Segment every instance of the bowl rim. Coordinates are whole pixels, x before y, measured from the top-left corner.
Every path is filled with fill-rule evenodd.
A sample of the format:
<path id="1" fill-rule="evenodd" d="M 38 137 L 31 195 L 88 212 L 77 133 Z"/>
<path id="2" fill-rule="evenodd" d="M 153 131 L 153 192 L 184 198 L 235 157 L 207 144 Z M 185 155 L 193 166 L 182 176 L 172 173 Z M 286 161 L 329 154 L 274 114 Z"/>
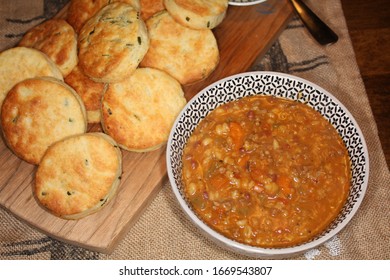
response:
<path id="1" fill-rule="evenodd" d="M 313 249 L 330 240 L 343 229 L 344 229 L 355 215 L 359 208 L 365 196 L 368 187 L 369 173 L 369 157 L 368 148 L 363 133 L 354 117 L 344 105 L 332 94 L 318 85 L 303 78 L 284 73 L 271 71 L 249 71 L 228 76 L 212 83 L 201 90 L 191 98 L 180 112 L 174 122 L 167 141 L 166 158 L 167 172 L 172 190 L 177 200 L 183 211 L 193 224 L 198 227 L 205 236 L 212 239 L 216 243 L 225 248 L 237 253 L 252 257 L 279 258 L 294 255 L 301 254 L 311 249 Z M 347 115 L 353 124 L 361 140 L 365 159 L 365 174 L 360 195 L 354 204 L 352 209 L 338 225 L 319 238 L 296 246 L 281 248 L 268 248 L 252 246 L 247 244 L 241 243 L 226 237 L 214 230 L 202 221 L 190 208 L 182 196 L 174 179 L 171 160 L 170 156 L 172 149 L 171 143 L 178 124 L 184 112 L 201 96 L 211 89 L 227 81 L 242 77 L 254 75 L 259 76 L 269 75 L 270 76 L 282 77 L 298 81 L 310 86 L 331 98 Z M 215 109 L 219 105 L 216 105 L 210 112 Z"/>
<path id="2" fill-rule="evenodd" d="M 243 2 L 230 0 L 228 2 L 229 5 L 236 6 L 246 6 L 258 4 L 264 2 L 268 0 L 250 0 L 246 2 Z"/>

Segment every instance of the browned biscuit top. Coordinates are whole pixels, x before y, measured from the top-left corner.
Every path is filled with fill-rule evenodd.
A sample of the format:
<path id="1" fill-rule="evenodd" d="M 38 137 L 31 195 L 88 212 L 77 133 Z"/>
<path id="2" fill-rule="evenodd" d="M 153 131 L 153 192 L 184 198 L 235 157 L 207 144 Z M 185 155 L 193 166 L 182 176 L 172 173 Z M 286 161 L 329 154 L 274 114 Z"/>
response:
<path id="1" fill-rule="evenodd" d="M 25 79 L 42 76 L 48 76 L 63 80 L 63 77 L 59 68 L 47 55 L 40 51 L 32 48 L 22 47 L 16 47 L 4 51 L 0 53 L 0 111 L 1 109 L 1 105 L 9 90 L 17 83 Z"/>
<path id="2" fill-rule="evenodd" d="M 198 30 L 188 28 L 178 23 L 172 18 L 168 12 L 163 11 L 150 18 L 146 21 L 150 39 L 150 46 L 148 51 L 140 65 L 143 67 L 150 67 L 159 69 L 168 73 L 184 85 L 199 81 L 207 77 L 215 68 L 219 62 L 219 51 L 216 39 L 212 31 L 208 29 Z"/>
<path id="3" fill-rule="evenodd" d="M 215 0 L 211 1 L 197 0 L 164 0 L 164 4 L 167 10 L 175 20 L 181 24 L 190 28 L 199 29 L 212 29 L 222 22 L 226 14 L 228 6 L 228 0 Z"/>
<path id="4" fill-rule="evenodd" d="M 1 127 L 3 131 L 4 137 L 8 145 L 14 153 L 26 161 L 33 164 L 38 164 L 48 147 L 55 142 L 70 135 L 82 133 L 86 131 L 87 126 L 85 109 L 83 104 L 77 93 L 63 82 L 52 78 L 43 77 L 24 80 L 15 85 L 9 92 L 4 101 L 1 113 Z"/>
<path id="5" fill-rule="evenodd" d="M 149 46 L 149 38 L 145 24 L 140 17 L 139 12 L 129 5 L 124 3 L 117 2 L 108 5 L 103 8 L 83 26 L 79 36 L 79 65 L 85 74 L 95 81 L 105 83 L 118 82 L 131 75 L 138 66 L 145 54 Z"/>
<path id="6" fill-rule="evenodd" d="M 179 6 L 186 10 L 195 12 L 197 14 L 201 16 L 216 15 L 223 13 L 226 9 L 228 2 L 227 0 L 216 0 L 212 1 L 196 0 L 168 0 L 166 1 L 171 1 L 177 3 L 175 4 Z"/>
<path id="7" fill-rule="evenodd" d="M 113 197 L 119 184 L 122 171 L 121 154 L 120 150 L 114 141 L 108 136 L 102 133 L 87 133 L 69 137 L 57 142 L 50 147 L 45 154 L 36 172 L 34 192 L 39 202 L 54 214 L 63 218 L 72 219 L 82 218 L 99 210 Z"/>
<path id="8" fill-rule="evenodd" d="M 130 78 L 120 83 L 110 84 L 103 97 L 102 106 L 102 123 L 104 131 L 112 137 L 123 148 L 127 150 L 140 152 L 154 150 L 165 144 L 174 121 L 180 111 L 186 103 L 181 86 L 174 78 L 162 71 L 150 68 L 138 68 Z"/>
<path id="9" fill-rule="evenodd" d="M 62 72 L 63 76 L 67 76 L 77 64 L 78 60 L 77 53 L 77 41 L 76 34 L 72 27 L 63 19 L 50 19 L 33 28 L 27 32 L 19 43 L 19 46 L 29 47 L 37 49 L 49 56 L 58 66 Z"/>
<path id="10" fill-rule="evenodd" d="M 146 21 L 149 18 L 155 14 L 159 12 L 164 10 L 165 8 L 163 1 L 164 0 L 140 0 L 141 8 L 141 15 L 142 19 Z"/>
<path id="11" fill-rule="evenodd" d="M 140 10 L 140 5 L 139 0 L 71 0 L 70 3 L 67 14 L 67 20 L 77 33 L 78 34 L 85 23 L 99 11 L 105 6 L 111 3 L 118 2 L 123 2 L 132 5 L 135 9 Z"/>
<path id="12" fill-rule="evenodd" d="M 83 101 L 87 112 L 88 123 L 100 123 L 100 113 L 101 101 L 105 86 L 105 84 L 95 82 L 92 80 L 81 71 L 80 67 L 76 66 L 69 75 L 65 78 L 65 82 L 73 88 L 79 95 Z"/>

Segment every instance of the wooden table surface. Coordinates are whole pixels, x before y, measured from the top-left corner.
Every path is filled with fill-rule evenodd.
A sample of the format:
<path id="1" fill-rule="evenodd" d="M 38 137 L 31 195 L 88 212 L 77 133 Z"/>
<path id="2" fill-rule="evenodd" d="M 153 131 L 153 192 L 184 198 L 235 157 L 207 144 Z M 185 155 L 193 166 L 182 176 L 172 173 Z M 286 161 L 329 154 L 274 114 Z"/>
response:
<path id="1" fill-rule="evenodd" d="M 378 128 L 380 138 L 388 166 L 390 166 L 390 4 L 388 0 L 341 0 L 348 28 L 356 56 L 357 61 L 366 89 L 367 94 L 369 99 Z"/>

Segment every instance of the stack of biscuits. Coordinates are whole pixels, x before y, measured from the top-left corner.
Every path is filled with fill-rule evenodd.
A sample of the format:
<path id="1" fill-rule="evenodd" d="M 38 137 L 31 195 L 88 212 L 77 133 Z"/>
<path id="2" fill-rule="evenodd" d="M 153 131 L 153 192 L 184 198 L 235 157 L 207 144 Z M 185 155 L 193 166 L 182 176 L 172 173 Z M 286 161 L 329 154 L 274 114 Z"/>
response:
<path id="1" fill-rule="evenodd" d="M 0 107 L 2 136 L 8 147 L 19 157 L 27 162 L 38 166 L 35 176 L 34 194 L 40 204 L 54 215 L 66 219 L 79 219 L 98 211 L 112 199 L 120 182 L 122 167 L 121 149 L 134 152 L 146 152 L 158 149 L 165 144 L 174 121 L 186 103 L 182 86 L 202 80 L 213 72 L 219 61 L 219 52 L 217 42 L 212 31 L 225 17 L 228 5 L 228 0 L 205 1 L 201 0 L 71 0 L 66 19 L 50 19 L 28 31 L 17 46 L 0 53 Z M 104 132 L 88 132 L 88 124 L 100 123 Z"/>

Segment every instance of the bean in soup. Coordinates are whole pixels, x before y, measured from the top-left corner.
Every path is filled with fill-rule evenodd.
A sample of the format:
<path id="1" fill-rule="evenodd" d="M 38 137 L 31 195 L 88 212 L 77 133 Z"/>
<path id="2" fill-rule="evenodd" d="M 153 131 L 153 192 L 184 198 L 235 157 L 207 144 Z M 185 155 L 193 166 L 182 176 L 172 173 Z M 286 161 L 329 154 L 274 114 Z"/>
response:
<path id="1" fill-rule="evenodd" d="M 229 238 L 249 245 L 272 248 L 293 246 L 309 240 L 324 231 L 341 210 L 348 195 L 350 184 L 350 165 L 348 153 L 342 139 L 332 125 L 318 112 L 303 103 L 271 96 L 251 96 L 219 106 L 201 121 L 189 139 L 183 153 L 183 178 L 185 195 L 198 216 L 212 228 Z"/>

